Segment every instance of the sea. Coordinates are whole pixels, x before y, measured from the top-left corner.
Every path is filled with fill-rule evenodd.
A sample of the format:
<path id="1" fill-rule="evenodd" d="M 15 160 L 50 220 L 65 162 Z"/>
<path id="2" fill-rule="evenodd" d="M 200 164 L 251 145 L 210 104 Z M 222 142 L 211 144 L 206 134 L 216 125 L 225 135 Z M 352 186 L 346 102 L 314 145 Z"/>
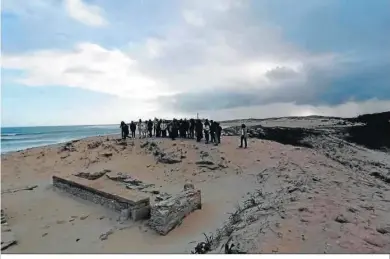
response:
<path id="1" fill-rule="evenodd" d="M 73 140 L 80 139 L 88 137 L 105 135 L 120 134 L 119 125 L 90 125 L 86 126 L 51 126 L 29 127 L 1 127 L 1 154 L 15 151 L 24 150 L 24 149 L 61 143 L 67 142 Z"/>

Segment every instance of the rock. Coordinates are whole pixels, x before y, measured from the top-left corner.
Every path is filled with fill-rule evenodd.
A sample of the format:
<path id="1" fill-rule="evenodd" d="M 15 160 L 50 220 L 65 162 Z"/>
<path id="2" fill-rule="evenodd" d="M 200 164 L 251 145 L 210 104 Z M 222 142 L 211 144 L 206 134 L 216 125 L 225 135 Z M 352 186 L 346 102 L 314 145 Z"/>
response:
<path id="1" fill-rule="evenodd" d="M 8 248 L 13 245 L 17 244 L 17 240 L 16 240 L 14 235 L 13 232 L 2 232 L 1 235 L 1 251 L 2 251 Z"/>
<path id="2" fill-rule="evenodd" d="M 103 240 L 107 240 L 108 236 L 114 233 L 115 232 L 111 229 L 105 233 L 101 234 L 99 238 L 103 241 Z"/>
<path id="3" fill-rule="evenodd" d="M 98 179 L 107 173 L 106 172 L 104 169 L 104 171 L 96 172 L 80 172 L 75 174 L 75 176 L 86 179 L 90 180 L 94 180 Z"/>
<path id="4" fill-rule="evenodd" d="M 300 212 L 309 212 L 309 209 L 304 207 L 301 207 L 297 210 Z"/>
<path id="5" fill-rule="evenodd" d="M 159 202 L 155 204 L 151 207 L 151 211 L 149 223 L 150 227 L 162 235 L 166 235 L 173 229 L 182 222 L 182 221 L 187 215 L 196 210 L 201 209 L 201 194 L 200 190 L 189 189 L 186 191 L 184 191 L 175 196 Z"/>
<path id="6" fill-rule="evenodd" d="M 100 155 L 107 158 L 112 157 L 113 154 L 109 152 L 104 152 L 106 153 L 103 153 Z"/>
<path id="7" fill-rule="evenodd" d="M 132 177 L 128 175 L 120 172 L 116 172 L 118 173 L 107 173 L 106 176 L 108 178 L 111 180 L 116 181 L 123 181 L 129 178 L 130 178 Z"/>
<path id="8" fill-rule="evenodd" d="M 181 159 L 176 158 L 172 156 L 166 155 L 162 156 L 161 155 L 158 159 L 158 162 L 165 164 L 171 164 L 180 163 L 182 162 Z"/>
<path id="9" fill-rule="evenodd" d="M 145 142 L 140 144 L 140 147 L 143 148 L 144 148 L 149 145 L 149 142 L 147 141 Z"/>
<path id="10" fill-rule="evenodd" d="M 382 248 L 383 247 L 386 245 L 384 240 L 379 237 L 375 236 L 371 236 L 363 238 L 364 241 L 371 245 Z"/>
<path id="11" fill-rule="evenodd" d="M 80 220 L 84 220 L 90 216 L 88 215 L 83 215 L 85 216 L 81 216 L 80 219 Z"/>
<path id="12" fill-rule="evenodd" d="M 356 208 L 350 207 L 349 206 L 348 211 L 349 211 L 353 213 L 359 212 L 358 211 Z"/>
<path id="13" fill-rule="evenodd" d="M 206 160 L 203 160 L 195 162 L 195 164 L 202 166 L 203 165 L 214 165 L 214 162 Z"/>
<path id="14" fill-rule="evenodd" d="M 42 233 L 42 237 L 46 237 L 44 236 L 48 235 L 48 233 L 44 233 L 43 235 Z"/>
<path id="15" fill-rule="evenodd" d="M 381 233 L 382 234 L 390 234 L 390 226 L 388 223 L 387 225 L 379 226 L 376 228 L 377 232 Z"/>
<path id="16" fill-rule="evenodd" d="M 165 193 L 160 193 L 160 194 L 156 196 L 155 201 L 158 202 L 165 200 L 166 200 L 172 197 L 170 194 L 163 192 Z"/>
<path id="17" fill-rule="evenodd" d="M 87 145 L 88 149 L 94 149 L 100 146 L 102 143 L 101 141 L 97 141 L 90 143 Z"/>
<path id="18" fill-rule="evenodd" d="M 338 215 L 335 219 L 335 221 L 342 224 L 346 223 L 350 223 L 350 221 L 343 215 L 342 214 Z"/>
<path id="19" fill-rule="evenodd" d="M 186 183 L 184 186 L 184 191 L 191 190 L 195 189 L 194 185 L 191 183 Z"/>
<path id="20" fill-rule="evenodd" d="M 62 147 L 60 151 L 63 152 L 67 151 L 72 152 L 76 151 L 76 149 L 73 145 L 73 143 L 69 142 L 67 143 Z"/>

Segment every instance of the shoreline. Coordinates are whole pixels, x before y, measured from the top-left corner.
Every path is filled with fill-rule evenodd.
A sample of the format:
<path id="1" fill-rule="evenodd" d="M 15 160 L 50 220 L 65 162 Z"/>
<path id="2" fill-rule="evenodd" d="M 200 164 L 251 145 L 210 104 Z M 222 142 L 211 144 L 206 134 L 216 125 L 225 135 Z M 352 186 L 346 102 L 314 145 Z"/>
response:
<path id="1" fill-rule="evenodd" d="M 120 131 L 118 134 L 113 134 L 99 135 L 84 137 L 80 138 L 68 139 L 68 140 L 55 143 L 51 144 L 45 144 L 27 148 L 25 148 L 17 150 L 7 151 L 5 152 L 1 151 L 1 156 L 6 155 L 8 155 L 14 153 L 19 153 L 25 151 L 26 151 L 37 148 L 44 148 L 54 146 L 56 146 L 67 143 L 68 142 L 76 141 L 80 141 L 92 138 L 101 137 L 108 137 L 118 135 L 120 135 Z"/>

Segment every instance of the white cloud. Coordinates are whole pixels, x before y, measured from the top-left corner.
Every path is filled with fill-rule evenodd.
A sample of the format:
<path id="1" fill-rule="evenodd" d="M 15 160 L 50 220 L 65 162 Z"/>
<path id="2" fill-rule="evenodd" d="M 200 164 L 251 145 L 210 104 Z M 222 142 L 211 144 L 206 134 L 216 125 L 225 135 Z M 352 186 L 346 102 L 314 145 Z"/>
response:
<path id="1" fill-rule="evenodd" d="M 247 118 L 269 118 L 273 117 L 296 116 L 323 115 L 321 116 L 350 117 L 354 117 L 358 115 L 370 113 L 381 112 L 390 110 L 390 101 L 381 101 L 374 99 L 361 102 L 349 102 L 339 105 L 332 106 L 328 105 L 312 106 L 314 105 L 299 105 L 292 103 L 276 103 L 265 105 L 261 105 L 228 109 L 224 109 L 212 111 L 200 111 L 200 116 L 213 118 L 217 120 L 242 119 Z"/>
<path id="2" fill-rule="evenodd" d="M 102 9 L 97 6 L 93 5 L 89 5 L 85 3 L 81 0 L 65 0 L 65 7 L 67 12 L 69 16 L 78 21 L 87 25 L 94 26 L 103 26 L 107 24 L 107 22 L 104 18 Z"/>
<path id="3" fill-rule="evenodd" d="M 81 88 L 104 93 L 141 100 L 150 100 L 157 94 L 162 94 L 167 93 L 165 89 L 159 89 L 162 84 L 140 71 L 138 62 L 119 50 L 114 49 L 109 50 L 92 43 L 83 43 L 76 46 L 75 50 L 67 51 L 53 50 L 39 51 L 32 54 L 9 56 L 3 56 L 3 67 L 26 70 L 27 74 L 25 78 L 18 79 L 19 83 L 29 86 L 46 86 L 57 85 Z"/>
<path id="4" fill-rule="evenodd" d="M 201 14 L 197 13 L 194 11 L 188 10 L 184 10 L 183 12 L 183 16 L 186 22 L 191 25 L 199 27 L 201 27 L 205 25 L 205 22 L 202 17 Z"/>
<path id="5" fill-rule="evenodd" d="M 5 68 L 17 69 L 25 71 L 25 77 L 16 80 L 27 86 L 64 86 L 81 88 L 113 95 L 133 100 L 131 105 L 125 100 L 98 108 L 101 121 L 112 122 L 112 110 L 126 111 L 130 115 L 149 116 L 153 113 L 159 116 L 177 116 L 182 111 L 174 111 L 169 106 L 161 107 L 158 96 L 171 96 L 178 93 L 195 93 L 212 91 L 242 91 L 261 90 L 268 99 L 272 99 L 268 93 L 277 88 L 288 93 L 292 89 L 291 82 L 295 85 L 304 85 L 312 67 L 326 71 L 344 60 L 344 56 L 333 53 L 311 54 L 283 40 L 281 28 L 251 20 L 246 0 L 182 0 L 180 13 L 183 17 L 182 22 L 164 31 L 160 31 L 156 34 L 165 36 L 152 37 L 133 43 L 132 50 L 107 48 L 94 43 L 82 42 L 67 50 L 51 49 L 19 54 L 3 55 L 1 65 Z M 231 119 L 235 116 L 254 117 L 262 117 L 304 114 L 312 112 L 326 112 L 330 115 L 353 113 L 359 110 L 353 103 L 338 107 L 321 107 L 317 109 L 313 106 L 303 106 L 285 103 L 224 110 L 209 111 L 210 115 L 222 119 Z M 66 0 L 66 10 L 72 18 L 92 26 L 101 26 L 107 24 L 99 7 L 85 4 L 80 0 Z M 365 104 L 379 109 L 389 104 L 377 106 L 372 102 Z M 79 118 L 90 119 L 89 111 Z M 115 112 L 115 120 L 123 115 Z M 138 108 L 134 110 L 134 102 Z"/>

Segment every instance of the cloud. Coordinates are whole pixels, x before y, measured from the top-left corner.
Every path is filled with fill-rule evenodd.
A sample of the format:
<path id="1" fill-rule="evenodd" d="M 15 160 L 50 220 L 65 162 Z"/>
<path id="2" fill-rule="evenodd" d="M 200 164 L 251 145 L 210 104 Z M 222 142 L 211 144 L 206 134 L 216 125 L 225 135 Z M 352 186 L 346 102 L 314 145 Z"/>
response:
<path id="1" fill-rule="evenodd" d="M 298 105 L 294 103 L 274 103 L 270 104 L 236 108 L 204 111 L 199 111 L 199 116 L 213 118 L 216 120 L 242 119 L 249 118 L 265 118 L 291 116 L 305 116 L 316 115 L 342 117 L 354 117 L 361 114 L 389 111 L 390 109 L 390 101 L 381 101 L 374 99 L 361 102 L 348 102 L 338 105 Z"/>
<path id="2" fill-rule="evenodd" d="M 82 0 L 65 0 L 64 4 L 67 12 L 69 16 L 78 21 L 87 25 L 94 26 L 103 26 L 107 24 L 107 22 L 104 18 L 102 14 L 103 13 L 102 9 L 97 6 L 84 3 Z"/>
<path id="3" fill-rule="evenodd" d="M 23 71 L 23 76 L 14 77 L 17 83 L 32 87 L 45 87 L 62 86 L 85 89 L 145 104 L 139 112 L 148 117 L 152 111 L 167 114 L 193 114 L 200 111 L 223 117 L 229 117 L 244 110 L 268 116 L 275 113 L 282 115 L 305 108 L 319 112 L 348 111 L 352 114 L 357 108 L 334 108 L 347 103 L 352 107 L 354 103 L 363 103 L 367 100 L 373 100 L 366 104 L 378 108 L 386 106 L 375 106 L 374 103 L 390 99 L 388 66 L 386 55 L 371 56 L 367 52 L 361 53 L 355 47 L 351 52 L 336 48 L 321 49 L 307 48 L 302 39 L 313 39 L 308 35 L 300 35 L 299 42 L 295 40 L 298 34 L 292 34 L 286 30 L 291 22 L 281 23 L 283 17 L 306 17 L 303 24 L 295 23 L 297 28 L 303 27 L 308 34 L 308 17 L 315 19 L 310 13 L 321 12 L 322 8 L 328 11 L 338 7 L 338 2 L 331 0 L 325 4 L 321 1 L 303 1 L 290 14 L 284 9 L 290 9 L 288 4 L 280 6 L 283 1 L 216 0 L 212 1 L 200 0 L 194 1 L 184 0 L 178 2 L 177 10 L 169 14 L 166 24 L 155 24 L 154 17 L 148 18 L 149 28 L 132 16 L 126 22 L 140 25 L 128 32 L 124 22 L 110 21 L 111 26 L 122 30 L 114 32 L 102 30 L 101 38 L 126 34 L 131 45 L 116 47 L 115 43 L 109 44 L 88 40 L 87 35 L 67 48 L 48 48 L 15 54 L 3 53 L 2 67 Z M 73 18 L 93 26 L 101 26 L 108 23 L 102 16 L 102 10 L 117 10 L 118 8 L 103 6 L 104 1 L 98 3 L 102 8 L 74 0 L 66 2 L 66 9 Z M 275 14 L 275 10 L 279 12 L 279 19 L 270 19 L 268 12 Z M 122 110 L 131 109 L 124 100 L 118 109 Z M 118 17 L 112 12 L 106 17 Z M 358 45 L 358 41 L 349 43 L 353 46 Z M 386 54 L 388 48 L 382 47 Z M 145 34 L 136 34 L 139 30 Z M 322 33 L 316 30 L 315 35 Z"/>
<path id="4" fill-rule="evenodd" d="M 202 16 L 193 11 L 188 10 L 184 10 L 183 12 L 183 16 L 186 22 L 191 25 L 200 27 L 205 25 L 205 21 L 203 20 Z"/>
<path id="5" fill-rule="evenodd" d="M 113 49 L 109 50 L 105 49 L 98 45 L 90 43 L 80 43 L 72 51 L 50 50 L 40 51 L 30 54 L 7 56 L 3 56 L 3 67 L 8 68 L 26 71 L 26 77 L 17 79 L 17 82 L 29 86 L 61 86 L 76 87 L 128 98 L 146 100 L 151 98 L 160 92 L 156 82 L 153 78 L 149 77 L 141 72 L 137 61 L 119 50 Z"/>

